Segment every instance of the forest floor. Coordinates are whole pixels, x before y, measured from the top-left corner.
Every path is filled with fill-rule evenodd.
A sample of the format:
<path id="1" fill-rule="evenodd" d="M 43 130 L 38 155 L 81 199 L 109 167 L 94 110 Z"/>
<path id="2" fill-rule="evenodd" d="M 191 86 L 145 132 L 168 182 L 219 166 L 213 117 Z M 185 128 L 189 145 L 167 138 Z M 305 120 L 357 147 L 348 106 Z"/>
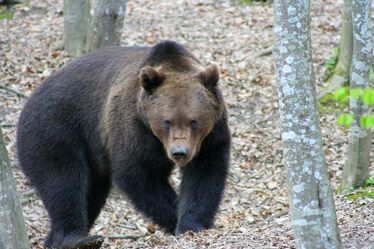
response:
<path id="1" fill-rule="evenodd" d="M 272 47 L 273 10 L 271 6 L 265 5 L 246 6 L 228 4 L 226 0 L 217 5 L 211 0 L 166 0 L 162 1 L 138 0 L 128 2 L 122 41 L 122 45 L 144 44 L 151 45 L 161 40 L 175 40 L 184 44 L 205 63 L 215 62 L 220 66 L 222 73 L 222 86 L 230 114 L 230 124 L 233 137 L 232 163 L 226 191 L 213 229 L 195 234 L 188 234 L 178 237 L 165 234 L 132 208 L 130 204 L 117 191 L 113 191 L 91 233 L 105 236 L 104 248 L 295 248 L 292 231 L 287 213 L 288 209 L 285 172 L 283 163 L 278 118 L 278 104 L 273 59 L 271 55 L 259 56 L 260 52 Z M 42 242 L 49 228 L 49 221 L 41 202 L 18 169 L 15 144 L 15 125 L 23 105 L 30 94 L 45 78 L 72 59 L 62 51 L 63 37 L 63 1 L 31 0 L 31 8 L 20 5 L 12 7 L 14 14 L 12 21 L 0 20 L 0 84 L 19 93 L 0 89 L 0 120 L 16 178 L 32 248 L 42 248 Z M 344 248 L 374 248 L 374 199 L 363 198 L 353 201 L 341 196 L 335 196 L 338 221 Z M 324 71 L 323 62 L 338 43 L 342 0 L 316 0 L 311 2 L 313 57 L 318 89 L 323 86 L 322 78 Z M 336 126 L 336 113 L 321 113 L 321 120 L 326 160 L 333 188 L 337 187 L 340 181 L 347 143 L 347 131 Z M 370 169 L 373 176 L 373 159 Z"/>

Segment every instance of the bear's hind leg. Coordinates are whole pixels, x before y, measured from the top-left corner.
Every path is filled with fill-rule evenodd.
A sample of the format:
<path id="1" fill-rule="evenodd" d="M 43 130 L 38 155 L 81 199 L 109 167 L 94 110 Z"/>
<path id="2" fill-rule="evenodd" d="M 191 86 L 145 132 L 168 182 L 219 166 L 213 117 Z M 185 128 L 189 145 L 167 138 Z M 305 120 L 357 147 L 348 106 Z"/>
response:
<path id="1" fill-rule="evenodd" d="M 94 223 L 106 201 L 108 195 L 111 187 L 111 180 L 109 175 L 105 177 L 102 177 L 96 178 L 93 176 L 91 183 L 90 192 L 88 198 L 88 229 L 90 229 Z"/>
<path id="2" fill-rule="evenodd" d="M 45 242 L 45 248 L 68 248 L 75 243 L 88 235 L 87 196 L 90 184 L 89 180 L 89 168 L 83 153 L 80 153 L 79 149 L 68 146 L 60 146 L 58 150 L 61 154 L 46 154 L 42 161 L 37 162 L 39 167 L 43 165 L 43 170 L 31 171 L 29 173 L 30 179 L 39 193 L 51 220 L 51 229 Z"/>

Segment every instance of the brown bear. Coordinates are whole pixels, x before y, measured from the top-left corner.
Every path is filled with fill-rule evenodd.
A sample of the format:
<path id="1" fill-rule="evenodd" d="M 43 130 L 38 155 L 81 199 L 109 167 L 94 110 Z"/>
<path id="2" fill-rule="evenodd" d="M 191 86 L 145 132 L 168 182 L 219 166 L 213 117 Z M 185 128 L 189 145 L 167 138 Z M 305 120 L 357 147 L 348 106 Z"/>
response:
<path id="1" fill-rule="evenodd" d="M 106 48 L 79 58 L 47 78 L 28 100 L 20 116 L 17 135 L 17 147 L 21 168 L 42 199 L 51 220 L 51 229 L 45 243 L 45 248 L 99 248 L 102 241 L 101 236 L 89 236 L 89 231 L 105 202 L 113 181 L 128 197 L 137 209 L 168 232 L 178 235 L 188 230 L 197 231 L 210 228 L 222 196 L 228 171 L 230 150 L 230 132 L 228 127 L 226 107 L 218 85 L 219 71 L 215 65 L 204 68 L 199 60 L 179 43 L 166 41 L 151 47 Z M 169 183 L 169 177 L 175 165 L 182 171 L 182 177 L 178 195 Z"/>

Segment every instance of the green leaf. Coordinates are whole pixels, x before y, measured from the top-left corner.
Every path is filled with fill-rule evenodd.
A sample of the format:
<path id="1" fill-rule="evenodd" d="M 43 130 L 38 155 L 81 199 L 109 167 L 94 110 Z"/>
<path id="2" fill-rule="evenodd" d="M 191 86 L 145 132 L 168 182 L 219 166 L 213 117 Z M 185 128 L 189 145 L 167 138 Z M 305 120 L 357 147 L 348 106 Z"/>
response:
<path id="1" fill-rule="evenodd" d="M 371 106 L 369 105 L 374 105 L 374 89 L 370 88 L 368 88 L 363 90 L 362 98 L 362 102 L 366 105 Z"/>
<path id="2" fill-rule="evenodd" d="M 366 116 L 362 116 L 361 118 L 360 116 L 360 125 L 362 128 L 366 128 L 366 124 L 367 120 Z"/>
<path id="3" fill-rule="evenodd" d="M 6 19 L 11 20 L 13 17 L 13 13 L 10 11 L 7 10 L 0 12 L 0 20 Z"/>
<path id="4" fill-rule="evenodd" d="M 360 118 L 360 125 L 362 128 L 369 129 L 373 127 L 374 127 L 374 116 L 372 115 L 365 115 Z"/>
<path id="5" fill-rule="evenodd" d="M 332 59 L 327 59 L 324 64 L 324 66 L 326 69 L 330 70 L 334 69 L 337 63 L 337 60 L 334 58 L 330 58 Z"/>
<path id="6" fill-rule="evenodd" d="M 340 114 L 337 119 L 337 124 L 341 126 L 344 126 L 345 128 L 349 128 L 350 124 L 353 120 L 353 115 L 351 114 Z"/>
<path id="7" fill-rule="evenodd" d="M 325 104 L 331 101 L 332 99 L 333 101 L 333 96 L 335 96 L 331 93 L 326 93 L 326 94 L 322 96 L 319 100 L 320 103 Z"/>
<path id="8" fill-rule="evenodd" d="M 337 89 L 336 90 L 334 93 L 333 98 L 336 102 L 337 101 L 342 102 L 347 101 L 349 94 L 349 88 L 347 87 L 342 87 Z"/>
<path id="9" fill-rule="evenodd" d="M 337 63 L 338 59 L 339 52 L 339 48 L 338 47 L 331 49 L 331 54 L 330 58 L 327 59 L 324 63 L 324 67 L 328 70 L 333 70 L 335 67 Z"/>
<path id="10" fill-rule="evenodd" d="M 369 186 L 373 186 L 374 184 L 374 177 L 371 176 L 367 177 L 364 181 L 364 185 L 365 187 Z"/>

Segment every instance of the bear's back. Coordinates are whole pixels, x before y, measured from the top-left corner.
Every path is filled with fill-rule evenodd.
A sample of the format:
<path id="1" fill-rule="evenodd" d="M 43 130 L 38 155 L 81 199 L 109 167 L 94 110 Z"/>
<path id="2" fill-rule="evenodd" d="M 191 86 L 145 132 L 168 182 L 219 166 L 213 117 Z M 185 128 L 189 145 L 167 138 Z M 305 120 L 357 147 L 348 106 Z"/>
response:
<path id="1" fill-rule="evenodd" d="M 100 133 L 100 119 L 106 99 L 112 85 L 125 75 L 128 81 L 123 84 L 130 84 L 132 88 L 136 87 L 137 75 L 144 62 L 149 47 L 130 47 L 126 48 L 114 47 L 98 50 L 75 60 L 46 79 L 30 97 L 24 107 L 19 118 L 17 133 L 17 145 L 21 162 L 24 154 L 32 148 L 38 147 L 41 151 L 49 149 L 54 143 L 79 144 L 91 151 L 99 152 L 101 148 Z M 136 108 L 130 106 L 127 108 Z"/>

